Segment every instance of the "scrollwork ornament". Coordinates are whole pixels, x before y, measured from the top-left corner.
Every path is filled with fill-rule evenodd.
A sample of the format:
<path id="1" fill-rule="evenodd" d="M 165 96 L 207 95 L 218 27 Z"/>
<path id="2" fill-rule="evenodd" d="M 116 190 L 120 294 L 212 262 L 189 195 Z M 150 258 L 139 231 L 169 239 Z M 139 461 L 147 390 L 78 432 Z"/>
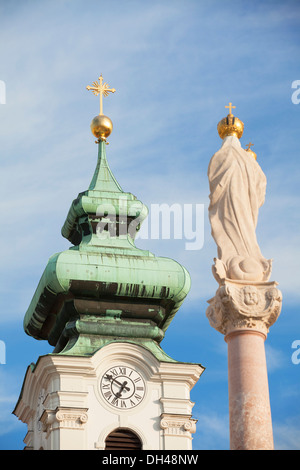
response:
<path id="1" fill-rule="evenodd" d="M 194 425 L 194 423 L 190 421 L 186 421 L 184 424 L 184 426 L 183 426 L 185 431 L 192 432 Z"/>
<path id="2" fill-rule="evenodd" d="M 160 423 L 161 430 L 162 429 L 167 429 L 169 426 L 169 424 L 167 420 L 166 419 L 162 419 Z"/>
<path id="3" fill-rule="evenodd" d="M 64 413 L 60 411 L 58 411 L 55 416 L 57 421 L 60 422 L 64 421 L 65 417 L 65 413 Z"/>
<path id="4" fill-rule="evenodd" d="M 196 424 L 197 420 L 192 419 L 189 417 L 185 417 L 178 415 L 170 415 L 161 419 L 160 426 L 164 431 L 172 434 L 174 433 L 178 434 L 191 433 L 196 433 Z"/>
<path id="5" fill-rule="evenodd" d="M 87 413 L 80 410 L 72 409 L 68 410 L 58 410 L 55 415 L 55 419 L 57 423 L 58 422 L 60 426 L 66 426 L 71 428 L 75 427 L 79 427 L 84 424 L 88 421 L 88 417 Z"/>
<path id="6" fill-rule="evenodd" d="M 88 420 L 88 415 L 85 413 L 81 415 L 79 419 L 82 424 L 85 424 Z"/>

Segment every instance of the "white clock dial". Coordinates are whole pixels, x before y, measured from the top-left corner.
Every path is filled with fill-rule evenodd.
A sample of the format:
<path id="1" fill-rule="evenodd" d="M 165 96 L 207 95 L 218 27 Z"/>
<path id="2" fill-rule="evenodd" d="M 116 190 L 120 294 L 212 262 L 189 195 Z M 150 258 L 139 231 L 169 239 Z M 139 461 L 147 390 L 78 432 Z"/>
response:
<path id="1" fill-rule="evenodd" d="M 143 400 L 145 392 L 145 383 L 140 373 L 130 367 L 122 365 L 117 365 L 112 367 L 103 374 L 100 384 L 101 393 L 105 400 L 110 404 L 118 408 L 126 410 L 126 409 L 130 409 L 138 405 Z"/>

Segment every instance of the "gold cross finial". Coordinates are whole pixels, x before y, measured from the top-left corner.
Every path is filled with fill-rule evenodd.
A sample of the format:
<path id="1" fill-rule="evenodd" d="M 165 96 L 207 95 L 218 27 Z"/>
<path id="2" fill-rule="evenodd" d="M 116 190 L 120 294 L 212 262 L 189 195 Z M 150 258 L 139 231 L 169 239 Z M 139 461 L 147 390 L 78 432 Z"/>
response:
<path id="1" fill-rule="evenodd" d="M 248 145 L 247 143 L 247 149 L 249 150 L 250 149 L 251 150 L 250 146 L 251 148 L 254 144 L 250 142 L 249 143 Z"/>
<path id="2" fill-rule="evenodd" d="M 229 108 L 229 114 L 233 114 L 231 113 L 232 109 L 232 108 L 236 108 L 236 106 L 233 106 L 231 102 L 230 101 L 228 106 L 225 106 L 225 108 Z"/>
<path id="3" fill-rule="evenodd" d="M 99 93 L 100 95 L 100 115 L 103 115 L 103 96 L 108 96 L 109 92 L 114 93 L 116 90 L 113 88 L 109 88 L 109 85 L 106 83 L 103 84 L 103 80 L 102 73 L 99 78 L 99 82 L 97 81 L 93 82 L 92 85 L 94 86 L 86 86 L 87 90 L 92 90 L 93 94 L 97 96 Z"/>

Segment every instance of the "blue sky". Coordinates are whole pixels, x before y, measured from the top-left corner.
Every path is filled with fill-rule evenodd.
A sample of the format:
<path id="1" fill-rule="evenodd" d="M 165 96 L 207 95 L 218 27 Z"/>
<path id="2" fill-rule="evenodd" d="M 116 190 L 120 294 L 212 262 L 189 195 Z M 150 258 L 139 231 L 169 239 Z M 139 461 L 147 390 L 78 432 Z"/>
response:
<path id="1" fill-rule="evenodd" d="M 134 194 L 149 207 L 154 203 L 204 204 L 204 246 L 198 251 L 185 250 L 186 240 L 137 240 L 137 246 L 148 249 L 157 255 L 171 257 L 183 264 L 191 273 L 192 285 L 190 293 L 168 330 L 162 345 L 166 352 L 179 361 L 200 362 L 207 368 L 190 395 L 195 403 L 193 414 L 198 421 L 193 443 L 194 449 L 229 449 L 227 378 L 227 350 L 223 336 L 210 326 L 205 315 L 208 300 L 214 295 L 217 286 L 210 270 L 217 248 L 211 236 L 207 213 L 209 195 L 207 168 L 211 157 L 220 147 L 222 142 L 217 133 L 217 124 L 227 113 L 224 107 L 230 101 L 236 106 L 235 113 L 246 125 L 241 141 L 243 148 L 251 141 L 268 182 L 266 200 L 259 214 L 257 234 L 262 253 L 267 259 L 273 258 L 272 280 L 276 280 L 283 294 L 282 314 L 270 330 L 266 345 L 275 446 L 279 449 L 300 449 L 300 365 L 292 362 L 292 342 L 300 339 L 299 215 L 300 195 L 299 133 L 300 105 L 292 102 L 292 83 L 300 78 L 300 9 L 298 0 L 277 1 L 191 0 L 138 1 L 28 0 L 0 0 L 0 79 L 6 84 L 6 104 L 0 104 L 0 202 L 2 218 L 0 278 L 0 340 L 6 344 L 6 364 L 0 364 L 0 449 L 22 449 L 26 427 L 11 414 L 17 400 L 27 365 L 52 349 L 47 343 L 34 340 L 23 332 L 23 318 L 48 259 L 52 254 L 67 249 L 69 245 L 60 232 L 71 203 L 78 193 L 87 189 L 94 171 L 97 151 L 89 128 L 91 120 L 98 112 L 98 99 L 84 89 L 102 73 L 104 78 L 117 92 L 104 100 L 104 113 L 109 115 L 115 125 L 106 151 L 110 167 L 123 189 Z"/>

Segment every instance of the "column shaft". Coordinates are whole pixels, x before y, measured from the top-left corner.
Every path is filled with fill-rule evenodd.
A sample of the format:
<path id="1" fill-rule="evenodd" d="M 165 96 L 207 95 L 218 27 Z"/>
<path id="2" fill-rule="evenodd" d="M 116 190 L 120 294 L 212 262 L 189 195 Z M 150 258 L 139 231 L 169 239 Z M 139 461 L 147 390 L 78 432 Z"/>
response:
<path id="1" fill-rule="evenodd" d="M 228 369 L 229 403 L 230 429 L 230 444 L 231 450 L 273 450 L 273 439 L 269 392 L 267 371 L 264 342 L 266 338 L 264 334 L 258 331 L 245 329 L 246 330 L 238 330 L 228 334 L 225 338 L 228 345 Z"/>

